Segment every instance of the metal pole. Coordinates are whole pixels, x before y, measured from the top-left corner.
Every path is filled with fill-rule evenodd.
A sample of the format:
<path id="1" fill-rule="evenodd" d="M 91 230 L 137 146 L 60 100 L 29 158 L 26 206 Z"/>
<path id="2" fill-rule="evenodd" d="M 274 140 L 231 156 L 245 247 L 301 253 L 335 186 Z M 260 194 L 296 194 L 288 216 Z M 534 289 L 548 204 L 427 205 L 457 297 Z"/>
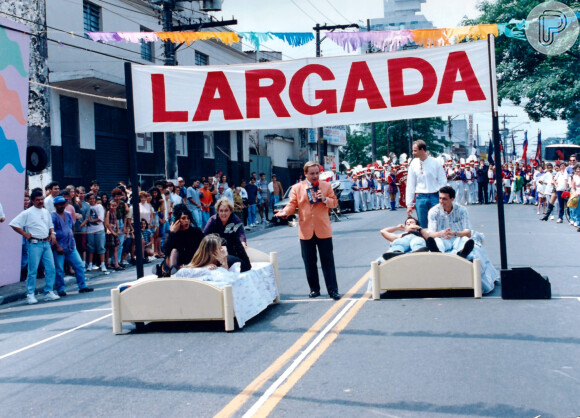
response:
<path id="1" fill-rule="evenodd" d="M 177 179 L 177 170 L 178 172 L 176 153 L 176 136 L 175 132 L 165 132 L 164 138 L 165 170 L 165 175 L 167 179 Z M 163 30 L 166 32 L 173 32 L 172 15 L 175 4 L 175 0 L 166 0 L 163 4 Z M 164 45 L 165 60 L 164 65 L 168 66 L 172 66 L 176 65 L 175 52 L 175 46 L 171 41 L 166 41 Z"/>
<path id="2" fill-rule="evenodd" d="M 323 128 L 319 127 L 317 130 L 317 143 L 318 163 L 324 167 L 324 147 Z M 321 57 L 321 51 L 320 28 L 320 24 L 317 23 L 315 28 L 316 36 L 316 57 Z"/>
<path id="3" fill-rule="evenodd" d="M 143 260 L 143 254 L 141 238 L 141 232 L 139 202 L 139 186 L 137 170 L 137 147 L 135 129 L 135 124 L 133 98 L 132 76 L 131 69 L 131 63 L 125 62 L 124 66 L 125 76 L 126 101 L 127 105 L 127 131 L 129 139 L 129 169 L 132 188 L 132 193 L 131 202 L 133 206 L 133 218 L 135 243 L 137 278 L 144 277 Z"/>
<path id="4" fill-rule="evenodd" d="M 490 78 L 492 119 L 492 129 L 494 145 L 494 150 L 496 166 L 496 188 L 498 215 L 499 238 L 500 248 L 501 270 L 508 270 L 507 249 L 505 227 L 505 219 L 502 184 L 501 158 L 499 142 L 500 138 L 499 125 L 499 118 L 497 109 L 494 108 L 495 101 L 493 87 L 493 79 L 492 62 L 496 62 L 492 58 L 491 54 L 495 52 L 493 35 L 488 35 L 488 55 Z"/>

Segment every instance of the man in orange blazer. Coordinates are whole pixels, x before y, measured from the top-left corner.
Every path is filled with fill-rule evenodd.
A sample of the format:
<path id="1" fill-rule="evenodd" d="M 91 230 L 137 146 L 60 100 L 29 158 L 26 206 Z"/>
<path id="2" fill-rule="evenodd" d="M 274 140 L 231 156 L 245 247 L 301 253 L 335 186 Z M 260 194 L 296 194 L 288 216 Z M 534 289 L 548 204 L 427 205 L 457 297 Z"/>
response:
<path id="1" fill-rule="evenodd" d="M 330 184 L 324 181 L 319 183 L 320 166 L 315 162 L 307 162 L 304 166 L 305 180 L 293 185 L 290 195 L 290 200 L 287 206 L 276 214 L 277 217 L 284 218 L 294 213 L 298 206 L 299 212 L 299 236 L 302 255 L 310 288 L 309 298 L 314 298 L 320 296 L 320 286 L 318 272 L 316 247 L 320 256 L 322 270 L 329 296 L 335 300 L 339 300 L 341 296 L 338 292 L 333 252 L 332 233 L 329 210 L 338 206 L 338 200 Z"/>

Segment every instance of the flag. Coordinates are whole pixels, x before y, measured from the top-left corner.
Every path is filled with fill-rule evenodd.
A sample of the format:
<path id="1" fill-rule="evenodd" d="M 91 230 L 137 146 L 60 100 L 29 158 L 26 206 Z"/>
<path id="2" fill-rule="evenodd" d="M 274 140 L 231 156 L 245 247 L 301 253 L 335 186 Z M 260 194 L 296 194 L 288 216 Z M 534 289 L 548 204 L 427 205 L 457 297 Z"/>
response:
<path id="1" fill-rule="evenodd" d="M 512 159 L 515 160 L 516 158 L 515 142 L 514 137 L 513 130 L 511 135 L 512 141 Z"/>
<path id="2" fill-rule="evenodd" d="M 527 150 L 528 146 L 527 131 L 524 131 L 524 138 L 523 147 L 522 160 L 524 160 L 526 167 L 527 165 Z"/>
<path id="3" fill-rule="evenodd" d="M 535 157 L 535 159 L 540 165 L 542 162 L 542 157 L 541 152 L 542 154 L 541 137 L 541 132 L 542 131 L 538 130 L 538 134 L 537 149 Z"/>
<path id="4" fill-rule="evenodd" d="M 493 142 L 490 138 L 488 150 L 488 161 L 490 165 L 495 165 L 493 155 L 494 151 Z"/>

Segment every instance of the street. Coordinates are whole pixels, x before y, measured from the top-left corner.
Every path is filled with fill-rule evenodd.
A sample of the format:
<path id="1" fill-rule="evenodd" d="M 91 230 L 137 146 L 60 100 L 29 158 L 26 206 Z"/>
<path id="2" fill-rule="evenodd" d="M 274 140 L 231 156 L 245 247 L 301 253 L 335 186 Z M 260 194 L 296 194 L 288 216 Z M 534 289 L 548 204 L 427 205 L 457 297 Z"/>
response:
<path id="1" fill-rule="evenodd" d="M 0 306 L 0 400 L 3 417 L 57 416 L 110 417 L 143 416 L 283 416 L 343 416 L 436 417 L 440 416 L 547 417 L 577 416 L 580 412 L 580 287 L 578 267 L 578 232 L 567 225 L 538 221 L 533 206 L 506 205 L 508 266 L 531 266 L 551 279 L 553 300 L 502 300 L 500 288 L 479 300 L 464 295 L 439 298 L 385 298 L 374 302 L 367 291 L 369 263 L 388 249 L 387 243 L 379 234 L 380 228 L 401 223 L 406 217 L 404 210 L 349 214 L 347 220 L 333 223 L 334 249 L 340 291 L 345 297 L 337 302 L 329 299 L 322 283 L 322 297 L 310 300 L 296 228 L 281 226 L 248 235 L 248 246 L 279 253 L 281 302 L 270 307 L 235 332 L 225 333 L 222 322 L 150 323 L 138 334 L 132 324 L 124 324 L 125 335 L 112 334 L 109 289 L 135 278 L 134 269 L 89 281 L 95 292 L 78 296 L 76 288 L 60 301 L 29 306 L 22 301 Z M 468 206 L 473 228 L 485 234 L 485 246 L 495 266 L 500 267 L 496 205 Z"/>

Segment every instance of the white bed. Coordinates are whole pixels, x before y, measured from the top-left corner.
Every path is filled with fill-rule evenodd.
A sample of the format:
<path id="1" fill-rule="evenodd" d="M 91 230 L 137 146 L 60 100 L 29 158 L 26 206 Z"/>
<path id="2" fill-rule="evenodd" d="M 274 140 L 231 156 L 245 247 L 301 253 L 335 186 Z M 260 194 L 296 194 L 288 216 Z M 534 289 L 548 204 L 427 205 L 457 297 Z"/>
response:
<path id="1" fill-rule="evenodd" d="M 482 294 L 481 273 L 481 263 L 479 259 L 468 261 L 458 256 L 450 254 L 425 252 L 425 253 L 404 254 L 386 261 L 380 265 L 375 261 L 371 263 L 371 278 L 373 299 L 379 300 L 382 291 L 397 290 L 472 289 L 473 289 L 475 298 L 481 298 Z"/>
<path id="2" fill-rule="evenodd" d="M 144 277 L 133 282 L 122 284 L 111 290 L 113 332 L 121 335 L 123 322 L 133 322 L 206 321 L 215 320 L 224 321 L 226 331 L 234 331 L 235 304 L 242 303 L 238 300 L 234 301 L 233 285 L 220 285 L 205 281 L 183 278 L 158 278 L 154 275 Z M 255 315 L 270 303 L 279 301 L 279 289 L 277 253 L 273 252 L 268 255 L 256 249 L 246 248 L 247 253 L 253 266 L 250 276 L 252 280 L 269 280 L 266 284 L 269 288 L 272 298 L 259 306 L 252 306 L 253 311 L 245 315 Z M 241 327 L 248 318 L 240 319 L 238 314 L 238 321 Z M 246 273 L 240 273 L 241 278 L 247 277 Z"/>

